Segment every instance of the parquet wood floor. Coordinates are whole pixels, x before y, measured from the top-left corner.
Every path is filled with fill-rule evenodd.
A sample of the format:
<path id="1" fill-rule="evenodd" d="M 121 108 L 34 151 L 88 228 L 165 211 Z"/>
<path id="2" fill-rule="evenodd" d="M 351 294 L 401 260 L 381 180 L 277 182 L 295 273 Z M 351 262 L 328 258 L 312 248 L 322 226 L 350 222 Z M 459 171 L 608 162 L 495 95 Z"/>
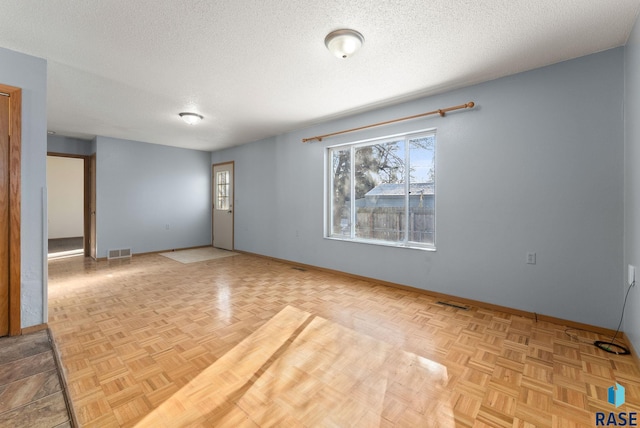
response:
<path id="1" fill-rule="evenodd" d="M 160 416 L 166 426 L 217 426 L 327 426 L 359 426 L 376 426 L 547 427 L 595 426 L 595 411 L 640 412 L 640 370 L 631 357 L 609 354 L 566 334 L 564 326 L 474 307 L 466 311 L 439 305 L 429 296 L 322 271 L 300 271 L 287 264 L 244 254 L 232 257 L 185 265 L 157 255 L 135 256 L 130 260 L 96 262 L 81 258 L 59 259 L 49 263 L 49 324 L 60 355 L 73 406 L 81 426 L 146 426 Z M 607 402 L 607 389 L 616 382 L 626 387 L 626 403 L 617 409 Z M 324 403 L 339 399 L 344 413 L 328 415 Z M 573 331 L 584 340 L 607 340 L 594 333 Z M 420 375 L 419 367 L 431 368 L 433 379 Z M 217 377 L 217 393 L 211 394 L 211 379 Z M 297 318 L 305 319 L 294 329 Z M 190 394 L 199 389 L 202 396 Z"/>
<path id="2" fill-rule="evenodd" d="M 402 425 L 419 426 L 432 425 L 445 426 L 452 420 L 450 408 L 442 405 L 448 393 L 443 387 L 446 382 L 446 367 L 424 358 L 396 349 L 390 345 L 292 307 L 288 306 L 195 378 L 136 425 L 140 428 L 187 426 L 244 426 L 251 427 L 270 426 L 375 427 L 381 425 L 384 408 L 395 406 L 396 397 L 412 397 L 423 395 L 414 409 L 390 417 L 399 417 Z M 188 409 L 178 413 L 173 409 Z"/>

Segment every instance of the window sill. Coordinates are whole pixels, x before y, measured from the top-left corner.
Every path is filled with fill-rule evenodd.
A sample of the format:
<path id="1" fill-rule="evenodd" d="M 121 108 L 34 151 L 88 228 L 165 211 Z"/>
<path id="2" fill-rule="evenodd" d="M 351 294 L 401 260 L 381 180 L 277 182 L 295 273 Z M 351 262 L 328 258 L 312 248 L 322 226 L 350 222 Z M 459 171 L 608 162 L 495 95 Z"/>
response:
<path id="1" fill-rule="evenodd" d="M 346 242 L 379 246 L 399 248 L 415 250 L 434 252 L 436 251 L 436 247 L 432 246 L 422 246 L 413 244 L 391 243 L 393 242 L 358 239 L 344 238 L 333 236 L 325 236 L 324 239 L 336 241 Z"/>

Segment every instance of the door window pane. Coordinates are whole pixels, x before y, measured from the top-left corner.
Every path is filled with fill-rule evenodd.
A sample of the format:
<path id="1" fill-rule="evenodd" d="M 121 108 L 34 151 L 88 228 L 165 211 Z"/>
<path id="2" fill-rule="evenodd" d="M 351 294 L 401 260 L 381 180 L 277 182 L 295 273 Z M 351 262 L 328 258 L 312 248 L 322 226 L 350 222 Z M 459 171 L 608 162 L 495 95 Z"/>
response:
<path id="1" fill-rule="evenodd" d="M 229 190 L 230 186 L 229 179 L 229 171 L 221 171 L 216 173 L 216 209 L 221 210 L 229 210 Z"/>

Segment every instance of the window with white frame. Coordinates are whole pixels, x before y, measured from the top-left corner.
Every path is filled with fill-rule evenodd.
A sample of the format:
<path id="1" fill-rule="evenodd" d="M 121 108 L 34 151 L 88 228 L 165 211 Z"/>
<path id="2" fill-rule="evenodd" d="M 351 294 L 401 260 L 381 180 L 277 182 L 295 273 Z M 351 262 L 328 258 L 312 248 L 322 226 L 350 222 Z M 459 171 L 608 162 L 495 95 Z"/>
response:
<path id="1" fill-rule="evenodd" d="M 330 147 L 327 151 L 327 190 L 327 237 L 370 243 L 435 249 L 435 152 L 436 134 L 435 130 L 401 135 Z"/>

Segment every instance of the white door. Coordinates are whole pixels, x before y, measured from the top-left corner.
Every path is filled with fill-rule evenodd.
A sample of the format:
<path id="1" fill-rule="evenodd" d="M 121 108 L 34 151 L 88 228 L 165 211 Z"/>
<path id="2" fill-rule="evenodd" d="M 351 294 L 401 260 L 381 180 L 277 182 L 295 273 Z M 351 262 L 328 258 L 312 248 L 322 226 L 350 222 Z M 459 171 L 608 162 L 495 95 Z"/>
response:
<path id="1" fill-rule="evenodd" d="M 233 176 L 234 162 L 221 164 L 213 165 L 213 175 L 212 179 L 213 187 L 212 192 L 213 208 L 212 213 L 213 223 L 212 227 L 213 235 L 213 247 L 229 250 L 233 250 Z"/>

